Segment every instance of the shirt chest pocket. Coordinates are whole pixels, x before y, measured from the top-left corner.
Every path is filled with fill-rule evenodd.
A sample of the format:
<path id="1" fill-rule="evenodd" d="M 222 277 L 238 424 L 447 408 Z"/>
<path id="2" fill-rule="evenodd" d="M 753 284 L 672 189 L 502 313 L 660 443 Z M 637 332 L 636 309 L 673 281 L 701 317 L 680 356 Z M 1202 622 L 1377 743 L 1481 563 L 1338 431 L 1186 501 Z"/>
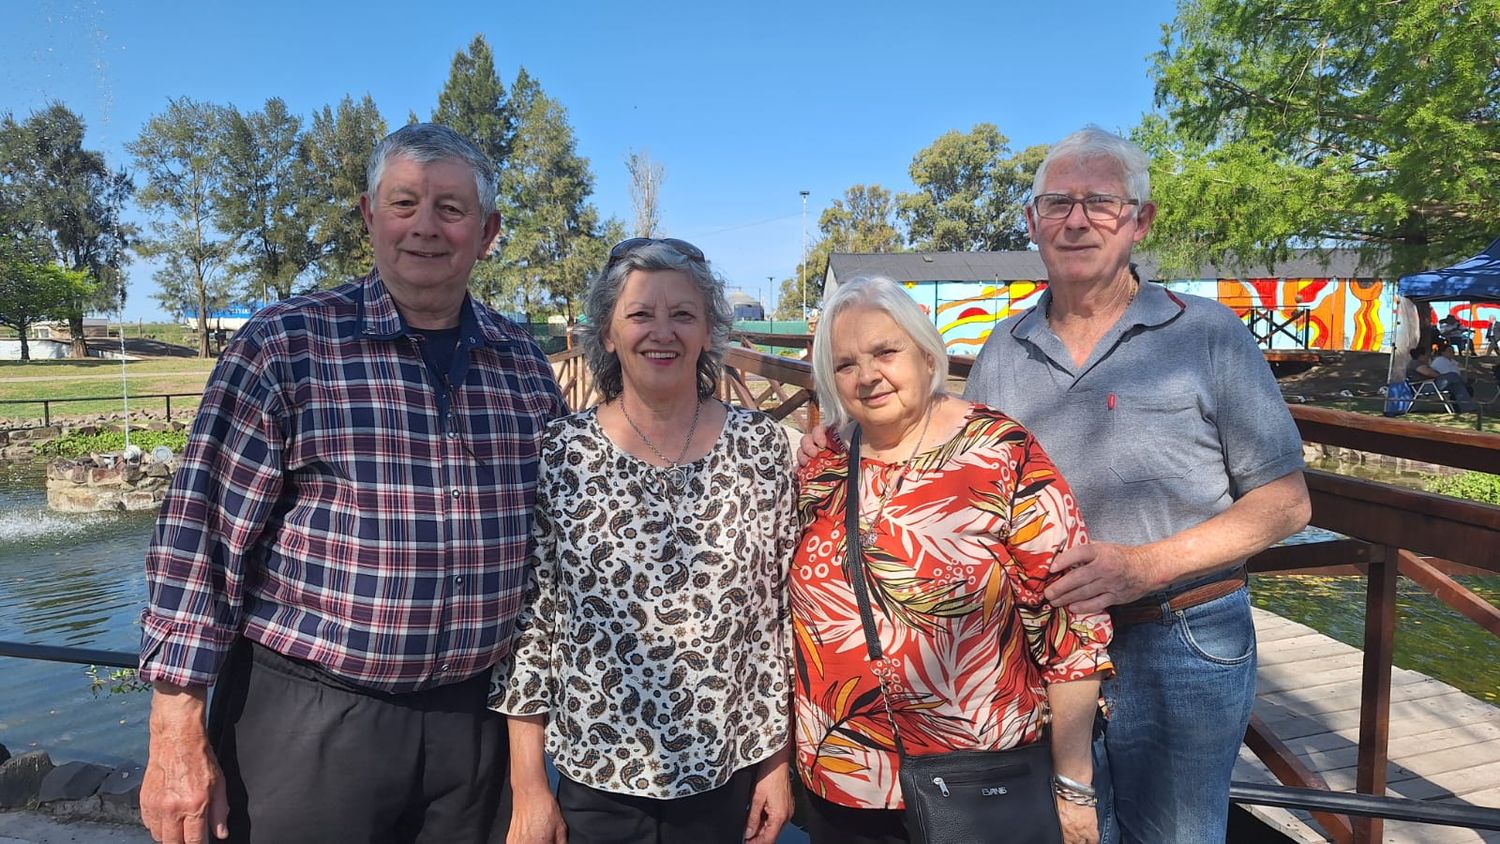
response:
<path id="1" fill-rule="evenodd" d="M 1195 467 L 1201 432 L 1206 424 L 1198 396 L 1190 392 L 1117 395 L 1110 413 L 1112 439 L 1118 448 L 1112 453 L 1101 455 L 1101 459 L 1109 460 L 1111 471 L 1124 483 L 1135 483 L 1173 480 L 1189 474 Z"/>

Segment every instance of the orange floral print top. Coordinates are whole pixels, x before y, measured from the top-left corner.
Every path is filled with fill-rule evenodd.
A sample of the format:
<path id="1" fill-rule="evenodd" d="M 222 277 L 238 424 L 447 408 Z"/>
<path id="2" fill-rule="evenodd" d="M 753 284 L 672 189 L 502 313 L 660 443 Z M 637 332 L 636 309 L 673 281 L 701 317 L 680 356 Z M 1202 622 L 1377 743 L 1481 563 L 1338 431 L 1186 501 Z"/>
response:
<path id="1" fill-rule="evenodd" d="M 975 405 L 958 434 L 944 444 L 917 456 L 878 519 L 876 544 L 865 556 L 870 598 L 884 657 L 876 666 L 869 662 L 857 601 L 844 572 L 847 454 L 824 451 L 800 471 L 799 507 L 804 527 L 791 576 L 795 664 L 797 769 L 809 789 L 833 803 L 860 808 L 900 808 L 899 761 L 876 673 L 883 679 L 904 745 L 912 755 L 956 749 L 1004 749 L 1036 741 L 1042 725 L 1046 683 L 1074 680 L 1114 670 L 1105 649 L 1113 633 L 1107 614 L 1073 615 L 1047 604 L 1042 591 L 1057 576 L 1051 562 L 1062 551 L 1087 539 L 1072 493 L 1029 431 L 998 411 Z M 901 473 L 901 465 L 863 459 L 860 476 L 866 515 Z"/>

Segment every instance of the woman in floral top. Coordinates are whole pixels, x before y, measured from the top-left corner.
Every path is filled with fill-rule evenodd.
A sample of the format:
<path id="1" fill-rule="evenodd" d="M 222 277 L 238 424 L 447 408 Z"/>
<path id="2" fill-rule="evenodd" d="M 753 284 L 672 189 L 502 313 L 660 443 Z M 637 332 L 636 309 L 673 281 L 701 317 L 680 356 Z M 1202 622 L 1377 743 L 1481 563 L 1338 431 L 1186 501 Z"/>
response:
<path id="1" fill-rule="evenodd" d="M 919 755 L 953 749 L 1005 749 L 1037 741 L 1049 708 L 1056 774 L 1076 784 L 1092 783 L 1090 743 L 1100 681 L 1113 670 L 1105 649 L 1112 633 L 1107 614 L 1073 615 L 1046 602 L 1042 591 L 1058 574 L 1050 566 L 1056 554 L 1087 539 L 1070 490 L 1030 433 L 1002 413 L 946 395 L 946 355 L 936 329 L 898 285 L 886 279 L 857 279 L 843 284 L 825 306 L 812 357 L 819 396 L 834 425 L 858 424 L 862 443 L 859 532 L 873 613 L 884 654 L 878 664 L 869 662 L 857 602 L 845 572 L 846 451 L 825 450 L 802 469 L 799 505 L 805 528 L 791 573 L 795 666 L 796 764 L 812 798 L 808 829 L 814 841 L 905 841 L 898 763 L 885 694 L 907 752 Z M 1056 804 L 1068 842 L 1094 842 L 1099 837 L 1093 809 L 1060 798 Z"/>

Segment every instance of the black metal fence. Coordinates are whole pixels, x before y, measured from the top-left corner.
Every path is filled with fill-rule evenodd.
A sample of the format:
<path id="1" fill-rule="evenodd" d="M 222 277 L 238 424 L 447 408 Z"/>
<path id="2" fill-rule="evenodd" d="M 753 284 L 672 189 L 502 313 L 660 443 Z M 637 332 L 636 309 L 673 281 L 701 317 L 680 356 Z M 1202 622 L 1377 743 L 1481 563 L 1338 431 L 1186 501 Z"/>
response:
<path id="1" fill-rule="evenodd" d="M 51 426 L 52 406 L 58 404 L 84 402 L 103 402 L 122 401 L 122 396 L 103 396 L 101 397 L 79 397 L 44 399 L 16 399 L 0 400 L 0 406 L 21 405 L 41 405 L 43 413 L 43 426 Z M 131 402 L 153 399 L 164 399 L 166 419 L 170 420 L 173 414 L 172 405 L 172 398 L 188 398 L 201 399 L 202 392 L 193 393 L 144 394 L 128 396 Z"/>

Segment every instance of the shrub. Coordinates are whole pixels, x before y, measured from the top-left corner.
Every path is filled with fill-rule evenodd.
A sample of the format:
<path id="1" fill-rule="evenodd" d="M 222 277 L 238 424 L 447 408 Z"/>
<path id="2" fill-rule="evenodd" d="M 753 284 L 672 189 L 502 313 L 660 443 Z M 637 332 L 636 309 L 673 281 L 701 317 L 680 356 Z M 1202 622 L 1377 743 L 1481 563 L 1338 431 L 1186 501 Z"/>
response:
<path id="1" fill-rule="evenodd" d="M 1471 471 L 1467 471 L 1459 475 L 1439 476 L 1426 484 L 1428 491 L 1479 502 L 1500 505 L 1500 475 Z"/>
<path id="2" fill-rule="evenodd" d="M 125 448 L 125 434 L 120 431 L 107 431 L 90 435 L 71 433 L 52 440 L 40 446 L 39 450 L 43 455 L 61 457 L 75 457 L 104 452 L 119 452 Z M 158 446 L 166 446 L 175 453 L 180 453 L 186 445 L 187 436 L 185 431 L 131 431 L 130 442 L 148 453 Z"/>

